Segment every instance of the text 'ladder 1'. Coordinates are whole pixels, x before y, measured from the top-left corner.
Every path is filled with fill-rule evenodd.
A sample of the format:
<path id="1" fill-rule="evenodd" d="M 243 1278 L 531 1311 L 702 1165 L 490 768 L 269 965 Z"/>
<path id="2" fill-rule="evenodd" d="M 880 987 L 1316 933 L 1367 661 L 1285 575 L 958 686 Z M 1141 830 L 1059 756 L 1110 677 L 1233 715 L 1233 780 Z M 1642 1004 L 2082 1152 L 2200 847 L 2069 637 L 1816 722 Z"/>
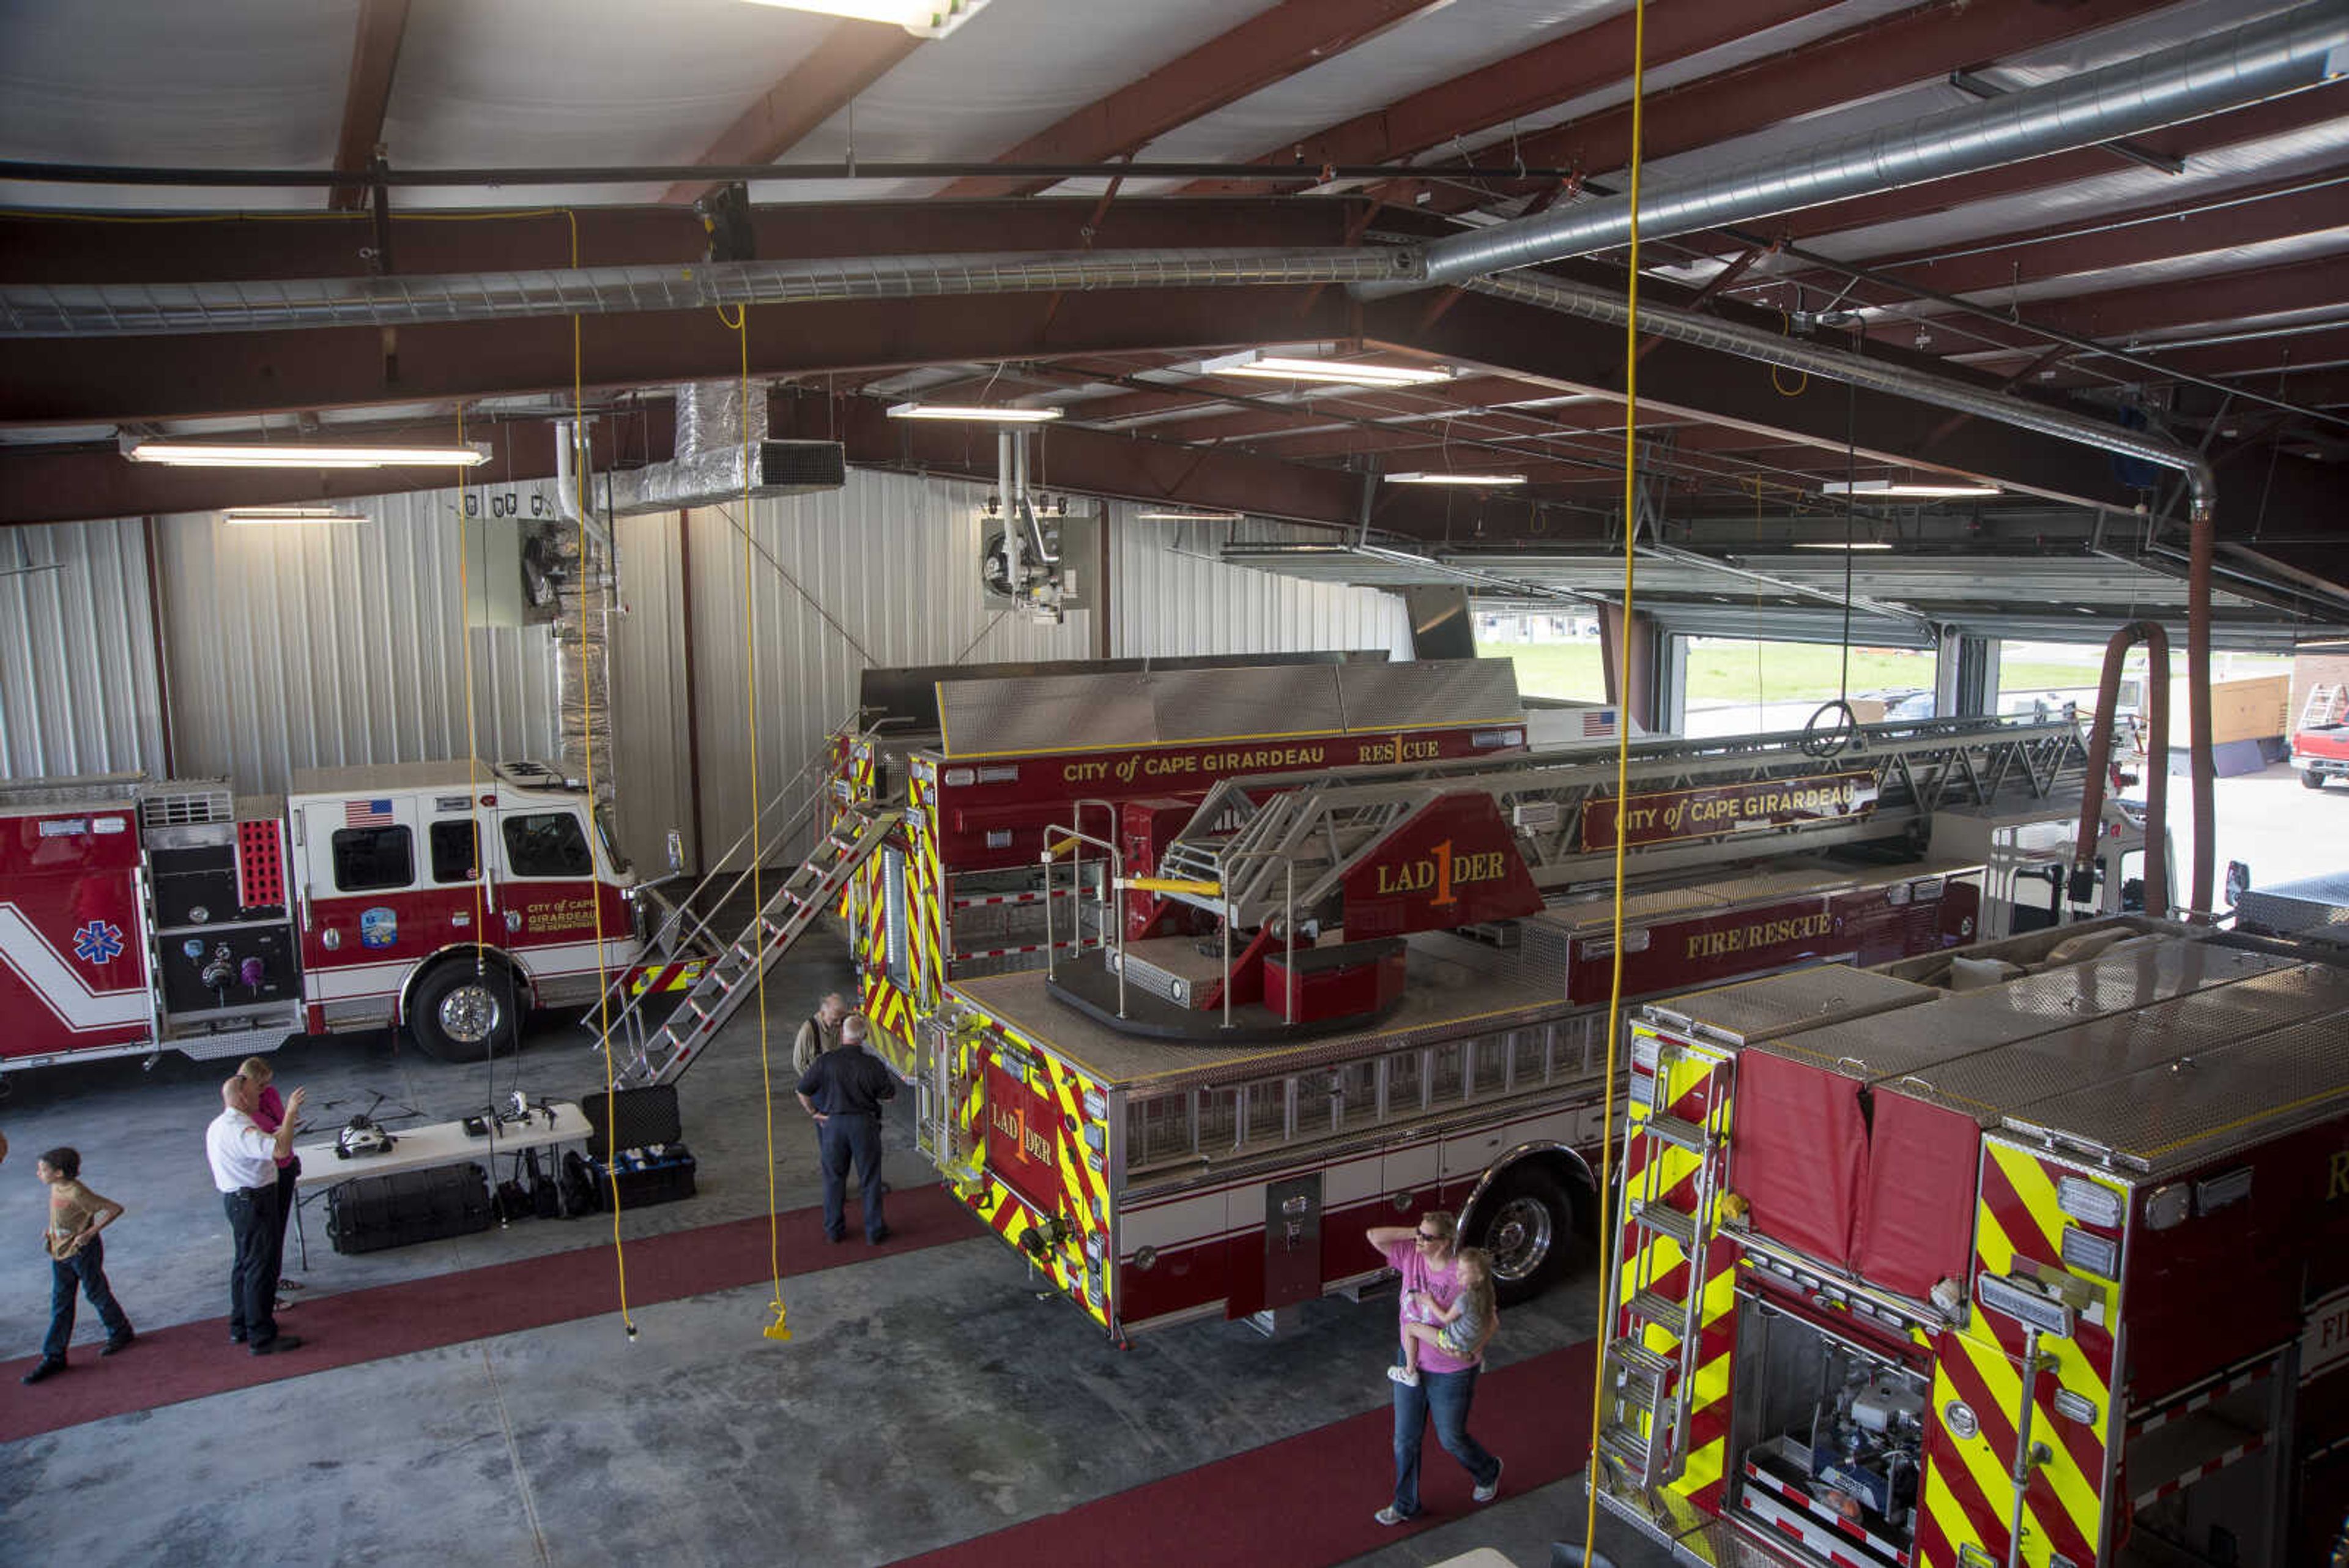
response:
<path id="1" fill-rule="evenodd" d="M 757 981 L 824 911 L 854 872 L 878 849 L 900 819 L 898 811 L 857 806 L 843 811 L 809 857 L 792 871 L 733 942 L 708 967 L 663 1024 L 649 1034 L 617 1075 L 616 1087 L 640 1087 L 669 1083 L 678 1077 L 753 990 Z"/>
<path id="2" fill-rule="evenodd" d="M 1605 1390 L 1599 1442 L 1599 1457 L 1613 1471 L 1644 1490 L 1677 1476 L 1685 1459 L 1690 1396 L 1698 1368 L 1705 1290 L 1727 1156 L 1732 1060 L 1727 1054 L 1646 1033 L 1635 1035 L 1631 1101 L 1616 1210 L 1622 1217 L 1610 1294 L 1610 1339 L 1600 1371 Z"/>

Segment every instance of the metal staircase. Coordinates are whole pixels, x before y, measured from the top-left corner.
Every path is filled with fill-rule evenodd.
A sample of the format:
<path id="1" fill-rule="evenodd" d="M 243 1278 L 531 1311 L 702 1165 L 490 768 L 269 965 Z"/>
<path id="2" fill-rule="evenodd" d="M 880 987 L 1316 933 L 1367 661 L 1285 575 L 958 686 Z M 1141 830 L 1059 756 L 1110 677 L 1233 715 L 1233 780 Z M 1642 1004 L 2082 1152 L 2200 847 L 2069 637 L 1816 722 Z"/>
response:
<path id="1" fill-rule="evenodd" d="M 1596 1449 L 1615 1480 L 1647 1490 L 1676 1477 L 1686 1461 L 1690 1403 L 1700 1360 L 1703 1303 L 1727 1161 L 1733 1058 L 1726 1054 L 1642 1035 L 1656 1050 L 1652 1076 L 1643 1077 L 1635 1066 L 1625 1153 L 1616 1199 L 1623 1220 L 1609 1290 L 1608 1320 L 1616 1334 L 1605 1350 L 1599 1372 L 1605 1394 Z M 1671 1112 L 1698 1093 L 1702 1096 L 1702 1121 L 1691 1121 Z M 1678 1289 L 1664 1288 L 1677 1275 Z"/>
<path id="2" fill-rule="evenodd" d="M 1616 763 L 1585 753 L 1553 761 L 1527 754 L 1247 777 L 1218 784 L 1161 857 L 1164 877 L 1217 886 L 1226 898 L 1170 894 L 1253 929 L 1283 908 L 1285 867 L 1294 866 L 1294 908 L 1311 912 L 1337 893 L 1348 873 L 1415 815 L 1446 796 L 1487 794 L 1513 830 L 1535 884 L 1547 891 L 1612 876 L 1612 832 L 1584 837 L 1584 808 L 1614 798 Z M 1635 794 L 1830 774 L 1871 774 L 1874 808 L 1862 815 L 1795 822 L 1776 829 L 1643 846 L 1638 852 L 1643 868 L 1663 869 L 1927 832 L 1936 810 L 2008 798 L 2045 798 L 2085 777 L 2086 753 L 2074 722 L 1981 720 L 1930 720 L 1860 726 L 1832 749 L 1811 732 L 1640 742 L 1632 745 L 1629 777 Z"/>
<path id="3" fill-rule="evenodd" d="M 812 852 L 783 882 L 739 936 L 709 964 L 663 1023 L 634 1044 L 633 1053 L 616 1075 L 615 1087 L 632 1088 L 670 1083 L 682 1075 L 755 987 L 758 980 L 822 914 L 855 871 L 880 847 L 902 817 L 899 810 L 858 805 L 843 810 Z"/>

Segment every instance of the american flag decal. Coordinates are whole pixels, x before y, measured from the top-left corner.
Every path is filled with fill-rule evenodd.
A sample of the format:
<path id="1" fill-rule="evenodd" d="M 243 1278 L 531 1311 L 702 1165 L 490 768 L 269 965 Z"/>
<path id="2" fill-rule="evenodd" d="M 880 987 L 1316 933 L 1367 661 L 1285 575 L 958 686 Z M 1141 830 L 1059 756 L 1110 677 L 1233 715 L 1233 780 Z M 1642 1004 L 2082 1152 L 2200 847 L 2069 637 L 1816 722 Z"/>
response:
<path id="1" fill-rule="evenodd" d="M 1585 710 L 1581 719 L 1581 734 L 1584 739 L 1602 738 L 1613 732 L 1615 719 L 1615 710 Z"/>
<path id="2" fill-rule="evenodd" d="M 388 798 L 346 801 L 346 826 L 350 827 L 389 826 L 393 824 L 393 802 Z"/>

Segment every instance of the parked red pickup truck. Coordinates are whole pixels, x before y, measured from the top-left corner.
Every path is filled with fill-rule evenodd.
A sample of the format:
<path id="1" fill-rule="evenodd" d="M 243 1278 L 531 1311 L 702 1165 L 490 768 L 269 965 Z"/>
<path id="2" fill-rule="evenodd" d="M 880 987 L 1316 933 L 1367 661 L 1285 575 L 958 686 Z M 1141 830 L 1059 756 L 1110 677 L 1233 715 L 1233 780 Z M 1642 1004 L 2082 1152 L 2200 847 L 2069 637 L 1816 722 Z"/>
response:
<path id="1" fill-rule="evenodd" d="M 2330 777 L 2349 777 L 2349 722 L 2298 731 L 2292 737 L 2291 760 L 2305 788 L 2321 789 Z"/>

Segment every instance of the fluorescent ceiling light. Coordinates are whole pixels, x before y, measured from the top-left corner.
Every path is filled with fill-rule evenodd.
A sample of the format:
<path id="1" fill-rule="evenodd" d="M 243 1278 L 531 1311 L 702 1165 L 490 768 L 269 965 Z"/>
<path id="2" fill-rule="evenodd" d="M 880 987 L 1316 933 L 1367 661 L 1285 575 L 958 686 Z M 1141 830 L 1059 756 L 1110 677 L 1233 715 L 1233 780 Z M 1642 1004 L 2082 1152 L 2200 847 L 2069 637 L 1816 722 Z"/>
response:
<path id="1" fill-rule="evenodd" d="M 416 447 L 285 443 L 243 444 L 171 441 L 141 440 L 127 445 L 126 454 L 134 461 L 181 466 L 285 468 L 371 468 L 384 466 L 472 466 L 488 461 L 490 449 L 481 444 Z"/>
<path id="2" fill-rule="evenodd" d="M 1823 494 L 1899 498 L 1951 498 L 1995 496 L 2003 493 L 1998 486 L 1959 483 L 1896 482 L 1888 480 L 1871 480 L 1850 483 L 1830 482 L 1822 485 Z"/>
<path id="3" fill-rule="evenodd" d="M 754 4 L 899 26 L 911 35 L 932 38 L 944 37 L 984 8 L 990 0 L 750 0 Z"/>
<path id="4" fill-rule="evenodd" d="M 890 418 L 977 421 L 1004 423 L 1036 423 L 1062 418 L 1063 410 L 1058 406 L 1039 408 L 964 406 L 905 402 L 891 406 L 886 411 Z"/>
<path id="5" fill-rule="evenodd" d="M 1238 512 L 1189 511 L 1143 511 L 1136 514 L 1139 520 L 1195 522 L 1234 522 L 1245 520 L 1246 514 Z"/>
<path id="6" fill-rule="evenodd" d="M 1889 542 L 1867 540 L 1855 540 L 1847 544 L 1840 541 L 1808 541 L 1794 542 L 1790 547 L 1800 550 L 1832 551 L 1889 551 L 1895 547 Z"/>
<path id="7" fill-rule="evenodd" d="M 363 514 L 341 510 L 330 505 L 298 505 L 234 507 L 223 509 L 221 514 L 223 522 L 233 524 L 264 525 L 289 524 L 319 522 L 359 522 L 365 520 Z"/>
<path id="8" fill-rule="evenodd" d="M 1256 349 L 1202 361 L 1201 373 L 1281 380 L 1308 380 L 1340 384 L 1393 387 L 1421 385 L 1451 380 L 1454 376 L 1449 369 L 1377 364 L 1266 355 Z"/>
<path id="9" fill-rule="evenodd" d="M 1525 475 L 1517 473 L 1406 472 L 1383 475 L 1387 483 L 1422 484 L 1496 486 L 1522 485 L 1529 482 Z"/>

